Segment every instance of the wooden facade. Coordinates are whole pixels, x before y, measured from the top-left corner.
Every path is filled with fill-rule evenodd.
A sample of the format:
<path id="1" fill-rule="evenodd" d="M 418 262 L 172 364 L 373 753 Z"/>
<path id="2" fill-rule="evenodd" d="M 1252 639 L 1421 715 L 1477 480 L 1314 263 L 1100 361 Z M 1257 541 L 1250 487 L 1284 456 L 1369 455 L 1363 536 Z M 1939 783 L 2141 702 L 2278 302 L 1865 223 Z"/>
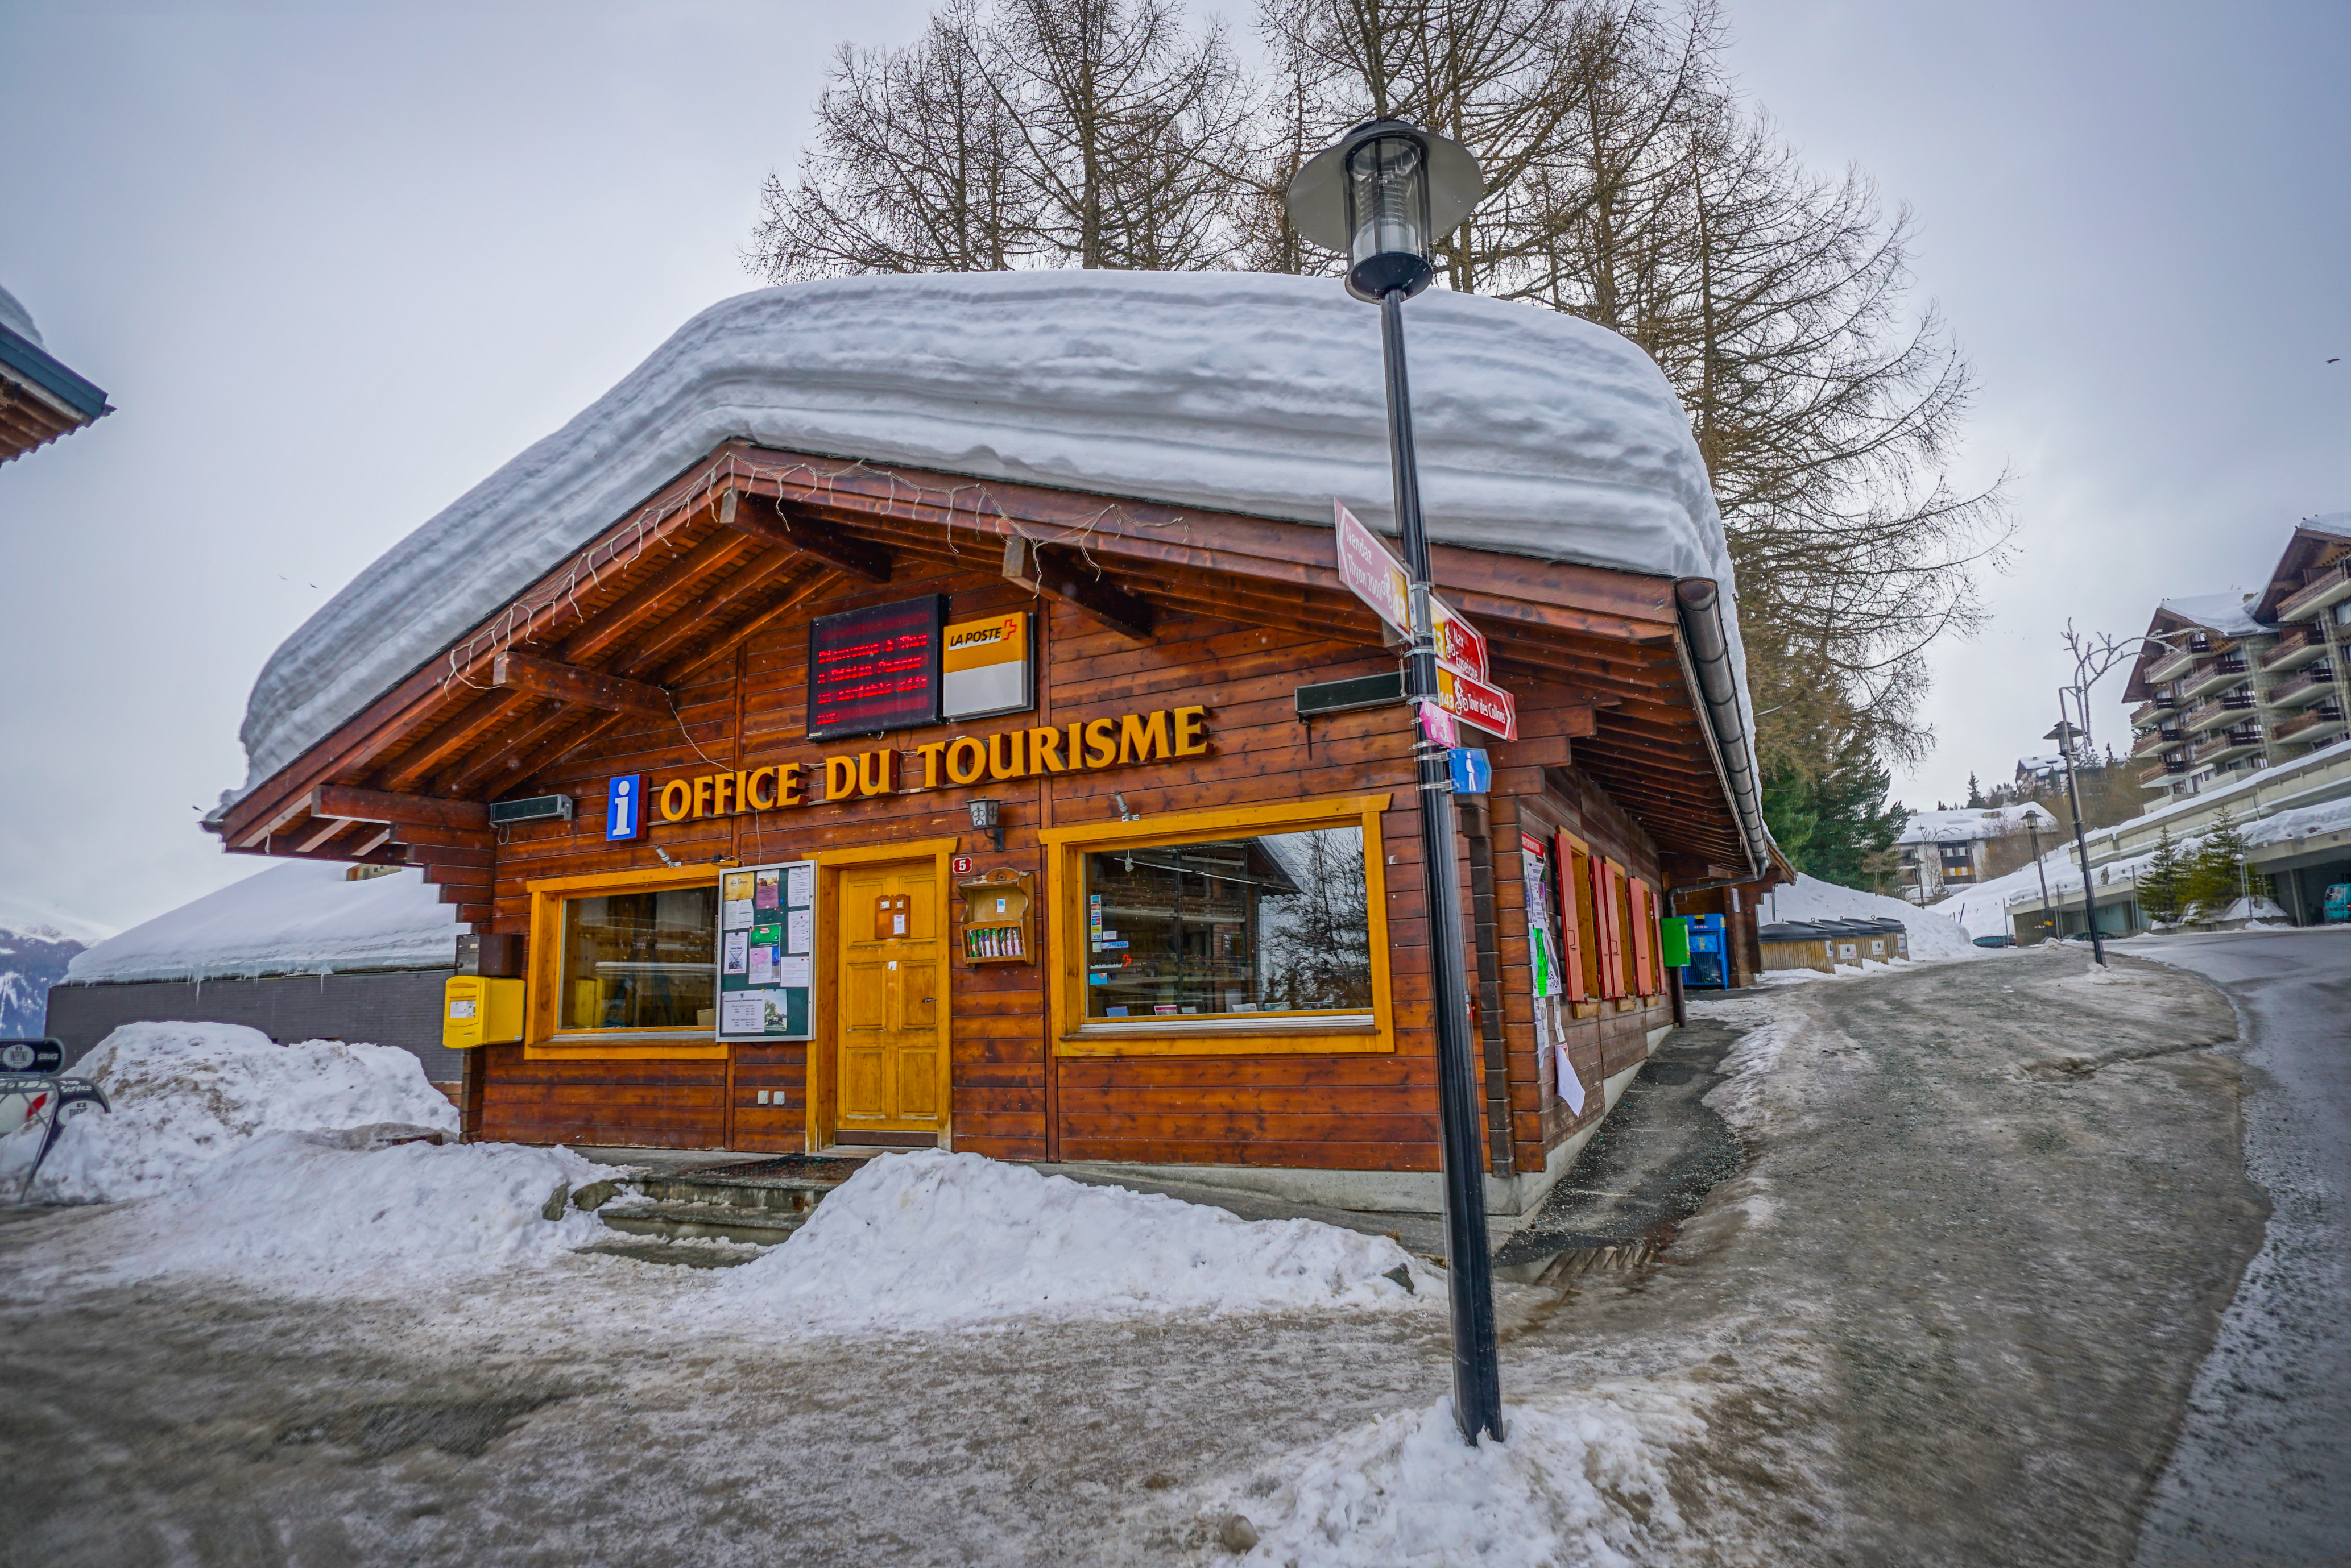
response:
<path id="1" fill-rule="evenodd" d="M 464 1097 L 469 1133 L 497 1140 L 795 1151 L 846 1143 L 935 1141 L 1001 1158 L 1430 1173 L 1439 1162 L 1429 951 L 1409 715 L 1400 704 L 1300 720 L 1297 687 L 1395 670 L 1379 623 L 1338 584 L 1327 528 L 728 445 L 235 804 L 218 825 L 231 851 L 418 864 L 474 928 L 527 940 L 532 1037 L 480 1050 Z M 1688 680 L 1671 580 L 1440 545 L 1439 588 L 1490 637 L 1496 678 L 1519 702 L 1521 739 L 1493 746 L 1493 793 L 1464 800 L 1458 836 L 1493 1174 L 1540 1173 L 1607 1107 L 1604 1085 L 1638 1064 L 1673 1012 L 1653 929 L 1670 888 L 1751 879 L 1740 828 Z M 842 984 L 820 983 L 809 1044 L 563 1042 L 552 987 L 560 900 L 602 888 L 714 887 L 727 865 L 818 862 L 817 973 L 856 935 L 861 867 L 907 867 L 898 898 L 940 979 L 937 1132 L 855 1132 L 843 1102 Z M 1088 848 L 1356 822 L 1365 826 L 1376 993 L 1366 1015 L 1215 1028 L 1171 1018 L 1106 1032 L 1082 1019 L 1084 919 L 1071 880 Z M 810 620 L 936 593 L 956 618 L 1033 612 L 1035 711 L 827 744 L 807 740 Z M 749 774 L 798 763 L 806 804 L 694 813 L 632 843 L 606 843 L 606 782 Z M 1033 961 L 968 962 L 946 867 L 960 857 L 1037 888 Z M 1522 840 L 1555 849 L 1567 996 L 1536 997 Z M 1192 753 L 1163 742 L 1110 766 L 1070 766 L 1092 721 L 1194 712 Z M 975 784 L 923 786 L 944 741 L 1022 733 Z M 822 799 L 826 758 L 884 752 L 899 787 Z M 549 793 L 577 801 L 574 818 L 490 828 L 486 803 Z M 1578 1074 L 1583 1111 L 1560 1094 L 1557 1053 L 1538 1048 L 1538 1007 Z M 968 817 L 976 795 L 1000 802 L 1002 851 Z"/>

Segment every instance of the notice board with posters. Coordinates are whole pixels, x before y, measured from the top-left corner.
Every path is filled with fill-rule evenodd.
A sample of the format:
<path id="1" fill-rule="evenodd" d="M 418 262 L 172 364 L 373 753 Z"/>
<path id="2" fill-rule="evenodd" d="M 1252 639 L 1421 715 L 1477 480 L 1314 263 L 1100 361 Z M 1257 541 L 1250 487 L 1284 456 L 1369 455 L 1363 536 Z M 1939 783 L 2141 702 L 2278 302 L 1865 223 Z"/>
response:
<path id="1" fill-rule="evenodd" d="M 719 998 L 717 1037 L 721 1042 L 806 1041 L 812 1037 L 815 976 L 814 931 L 816 891 L 815 861 L 805 860 L 730 869 L 722 873 L 719 914 Z"/>

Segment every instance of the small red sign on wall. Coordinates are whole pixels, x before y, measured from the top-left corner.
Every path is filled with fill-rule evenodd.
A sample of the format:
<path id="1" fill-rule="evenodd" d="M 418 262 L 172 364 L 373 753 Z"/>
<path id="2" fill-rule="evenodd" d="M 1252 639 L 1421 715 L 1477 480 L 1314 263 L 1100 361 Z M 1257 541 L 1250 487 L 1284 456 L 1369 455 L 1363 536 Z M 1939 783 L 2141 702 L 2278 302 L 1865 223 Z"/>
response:
<path id="1" fill-rule="evenodd" d="M 958 856 L 951 858 L 951 870 L 953 875 L 961 876 L 971 874 L 976 868 L 975 857 Z"/>

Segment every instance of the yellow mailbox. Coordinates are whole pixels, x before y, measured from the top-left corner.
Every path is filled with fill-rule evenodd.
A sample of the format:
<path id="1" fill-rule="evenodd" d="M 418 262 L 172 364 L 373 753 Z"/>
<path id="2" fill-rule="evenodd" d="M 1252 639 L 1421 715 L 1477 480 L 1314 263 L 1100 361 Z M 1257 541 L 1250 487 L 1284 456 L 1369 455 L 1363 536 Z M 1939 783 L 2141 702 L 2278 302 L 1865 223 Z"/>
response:
<path id="1" fill-rule="evenodd" d="M 524 981 L 458 973 L 444 981 L 444 1045 L 455 1050 L 518 1041 L 524 1037 Z"/>

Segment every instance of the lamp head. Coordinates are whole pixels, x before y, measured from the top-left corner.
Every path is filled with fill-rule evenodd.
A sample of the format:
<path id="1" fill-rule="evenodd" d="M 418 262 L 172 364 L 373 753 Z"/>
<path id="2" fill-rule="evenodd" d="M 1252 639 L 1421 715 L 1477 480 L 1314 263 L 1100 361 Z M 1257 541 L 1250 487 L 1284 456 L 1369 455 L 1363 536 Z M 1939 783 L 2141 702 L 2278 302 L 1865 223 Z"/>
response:
<path id="1" fill-rule="evenodd" d="M 999 802 L 994 798 L 979 797 L 971 800 L 968 804 L 970 824 L 974 830 L 986 832 L 996 827 L 999 821 Z"/>
<path id="2" fill-rule="evenodd" d="M 1398 289 L 1408 296 L 1424 290 L 1433 276 L 1432 251 L 1437 242 L 1460 225 L 1485 192 L 1485 182 L 1474 158 L 1458 143 L 1394 119 L 1364 122 L 1301 167 L 1287 190 L 1286 207 L 1291 223 L 1303 235 L 1349 256 L 1348 289 L 1356 297 L 1374 302 Z"/>

